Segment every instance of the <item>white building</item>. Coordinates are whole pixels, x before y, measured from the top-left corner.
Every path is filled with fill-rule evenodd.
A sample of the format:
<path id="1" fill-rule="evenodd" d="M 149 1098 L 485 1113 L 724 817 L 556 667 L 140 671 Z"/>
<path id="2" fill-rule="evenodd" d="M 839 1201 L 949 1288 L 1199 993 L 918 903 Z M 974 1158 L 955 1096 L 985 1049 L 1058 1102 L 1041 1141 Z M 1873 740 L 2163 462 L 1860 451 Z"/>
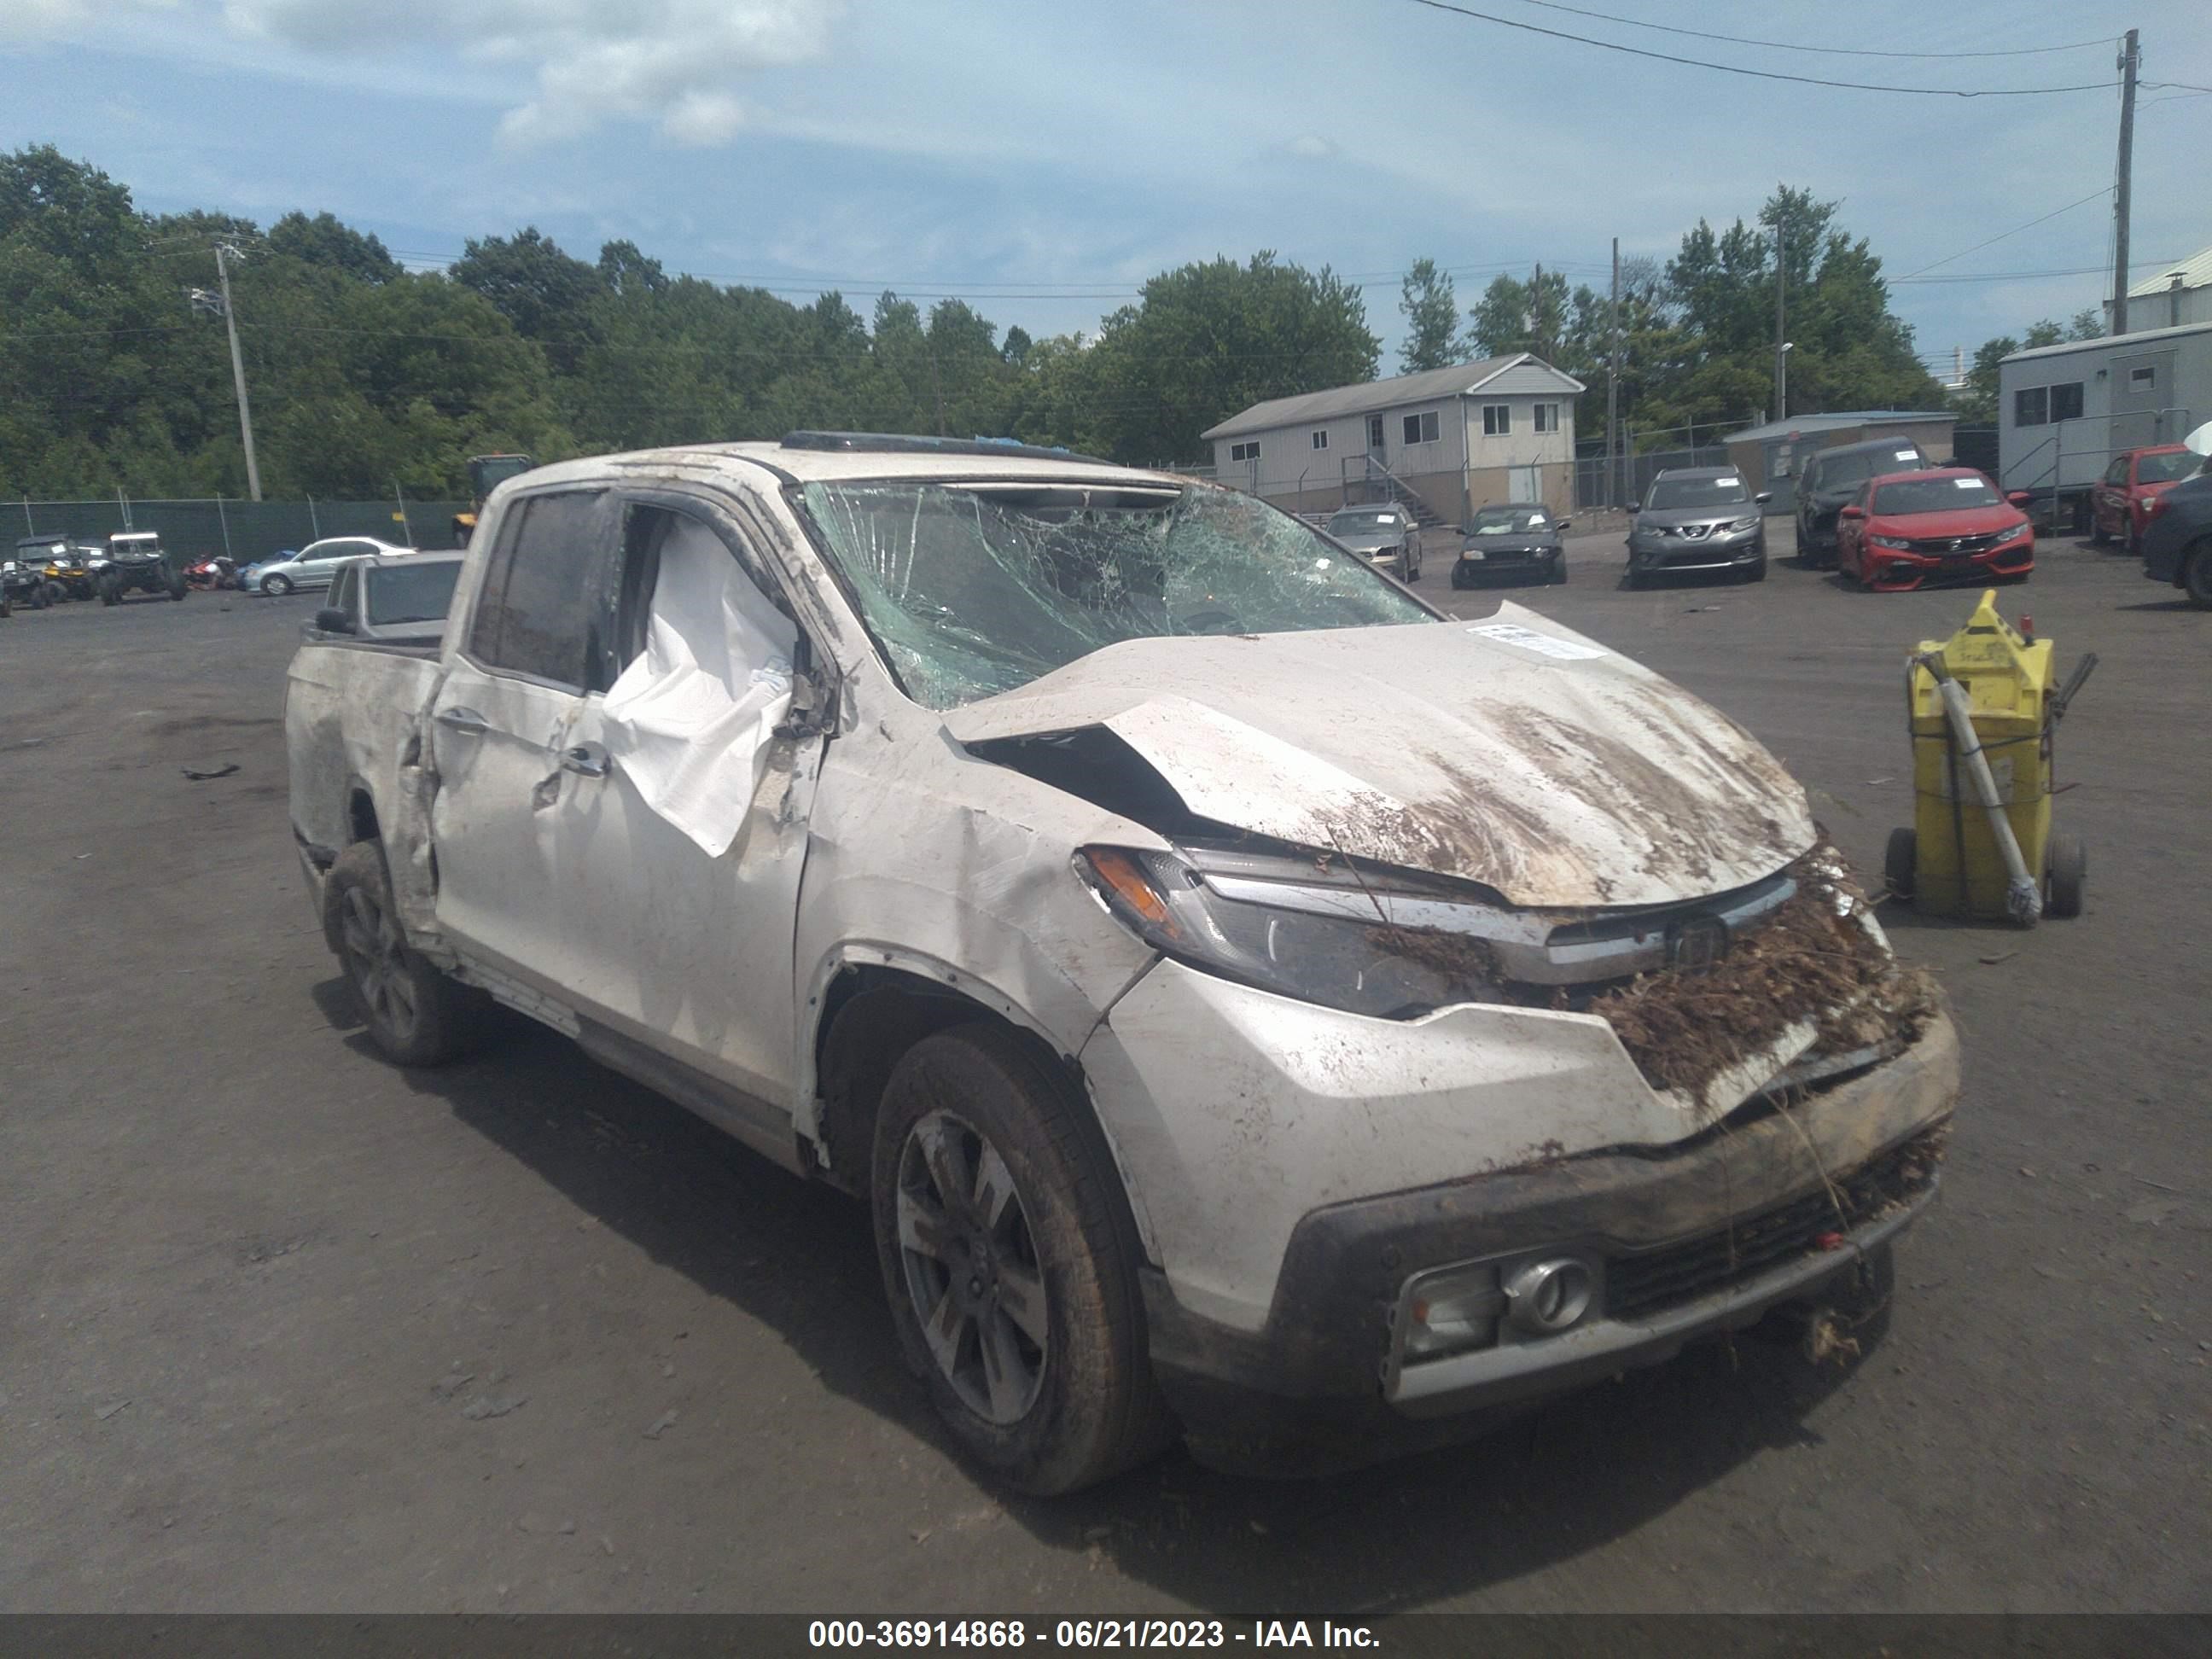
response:
<path id="1" fill-rule="evenodd" d="M 1200 434 L 1212 442 L 1216 477 L 1291 511 L 1319 511 L 1386 494 L 1418 500 L 1428 520 L 1464 524 L 1477 506 L 1538 500 L 1561 514 L 1572 509 L 1575 399 L 1585 386 L 1532 355 L 1525 353 L 1257 404 Z"/>
<path id="2" fill-rule="evenodd" d="M 2136 448 L 2178 441 L 2212 416 L 2212 316 L 2203 322 L 2023 350 L 2003 358 L 1999 366 L 1999 479 L 2007 489 L 2078 491 L 2094 485 L 2115 455 Z"/>
<path id="3" fill-rule="evenodd" d="M 2212 322 L 2212 247 L 2207 247 L 2187 259 L 2166 267 L 2130 288 L 2128 324 L 2130 332 Z M 2106 327 L 2111 327 L 2111 301 L 2106 301 Z"/>

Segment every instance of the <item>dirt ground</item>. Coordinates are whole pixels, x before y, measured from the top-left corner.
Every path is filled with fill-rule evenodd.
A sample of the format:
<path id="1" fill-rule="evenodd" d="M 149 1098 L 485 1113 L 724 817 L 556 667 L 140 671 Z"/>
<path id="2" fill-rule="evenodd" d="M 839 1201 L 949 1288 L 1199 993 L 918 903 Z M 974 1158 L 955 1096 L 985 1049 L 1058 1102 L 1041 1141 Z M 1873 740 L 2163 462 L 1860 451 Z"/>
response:
<path id="1" fill-rule="evenodd" d="M 1716 1346 L 1549 1407 L 1485 1443 L 1316 1485 L 1257 1484 L 1210 1476 L 1177 1455 L 1073 1501 L 1007 1500 L 957 1463 L 896 1358 L 860 1210 L 726 1145 L 683 1113 L 532 1030 L 456 1071 L 404 1074 L 366 1048 L 305 904 L 286 823 L 283 671 L 313 598 L 72 605 L 0 623 L 0 1608 L 30 1609 L 768 1610 L 906 1614 L 1170 1612 L 1355 1615 L 1395 1609 L 2142 1610 L 2212 1606 L 2211 1000 L 2211 616 L 2191 612 L 2123 558 L 2061 543 L 2004 607 L 2103 665 L 2061 733 L 2059 819 L 2089 844 L 2087 914 L 2036 929 L 1932 925 L 1886 907 L 1899 946 L 1948 986 L 1966 1042 L 1966 1085 L 1943 1199 L 1903 1243 L 1894 1322 L 1855 1370 L 1815 1373 L 1784 1349 Z M 1626 591 L 1611 536 L 1572 544 L 1571 584 L 1511 596 L 1678 678 L 1752 728 L 1811 787 L 1816 813 L 1863 872 L 1911 811 L 1899 667 L 1905 647 L 1965 619 L 1972 592 L 1866 597 L 1779 559 L 1765 584 Z M 1464 616 L 1488 615 L 1493 596 L 1450 592 L 1433 557 L 1423 588 Z"/>

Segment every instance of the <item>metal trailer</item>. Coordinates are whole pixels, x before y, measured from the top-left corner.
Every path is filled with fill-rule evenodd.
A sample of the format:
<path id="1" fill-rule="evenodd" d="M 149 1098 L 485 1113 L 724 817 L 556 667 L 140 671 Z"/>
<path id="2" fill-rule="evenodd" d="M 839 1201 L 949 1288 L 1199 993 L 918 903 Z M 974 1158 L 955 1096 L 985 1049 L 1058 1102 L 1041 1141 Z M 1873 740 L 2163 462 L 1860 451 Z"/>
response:
<path id="1" fill-rule="evenodd" d="M 2084 531 L 2088 524 L 2090 493 L 2114 457 L 2130 450 L 2179 441 L 2212 415 L 2212 321 L 2023 350 L 2002 358 L 1999 367 L 1998 447 L 2000 483 L 2006 490 L 2027 490 L 2035 500 L 2031 512 L 2045 528 Z"/>

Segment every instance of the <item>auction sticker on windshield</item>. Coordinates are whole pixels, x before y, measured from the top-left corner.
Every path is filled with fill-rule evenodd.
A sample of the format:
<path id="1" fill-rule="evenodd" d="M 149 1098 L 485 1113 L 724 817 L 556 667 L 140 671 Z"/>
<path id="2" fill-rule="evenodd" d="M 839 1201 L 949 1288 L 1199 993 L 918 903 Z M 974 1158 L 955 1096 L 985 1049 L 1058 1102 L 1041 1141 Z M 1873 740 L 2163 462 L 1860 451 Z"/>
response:
<path id="1" fill-rule="evenodd" d="M 1516 647 L 1559 659 L 1583 659 L 1601 658 L 1610 653 L 1601 647 L 1561 639 L 1510 623 L 1492 623 L 1471 625 L 1467 631 Z"/>

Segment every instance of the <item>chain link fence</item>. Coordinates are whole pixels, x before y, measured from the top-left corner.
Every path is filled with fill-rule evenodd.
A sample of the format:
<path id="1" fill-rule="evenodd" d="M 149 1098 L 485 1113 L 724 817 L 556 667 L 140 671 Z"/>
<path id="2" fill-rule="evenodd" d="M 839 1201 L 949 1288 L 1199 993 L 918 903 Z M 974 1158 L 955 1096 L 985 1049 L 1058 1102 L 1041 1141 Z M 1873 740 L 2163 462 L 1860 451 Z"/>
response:
<path id="1" fill-rule="evenodd" d="M 121 530 L 155 531 L 171 551 L 192 559 L 222 554 L 244 564 L 331 536 L 363 536 L 422 548 L 444 548 L 453 544 L 451 520 L 471 506 L 463 501 L 417 501 L 395 497 L 377 501 L 247 501 L 232 498 L 147 499 L 120 496 L 88 500 L 40 500 L 27 497 L 5 503 L 5 514 L 17 526 L 12 536 L 0 536 L 0 546 L 22 537 L 60 534 L 94 542 Z"/>

